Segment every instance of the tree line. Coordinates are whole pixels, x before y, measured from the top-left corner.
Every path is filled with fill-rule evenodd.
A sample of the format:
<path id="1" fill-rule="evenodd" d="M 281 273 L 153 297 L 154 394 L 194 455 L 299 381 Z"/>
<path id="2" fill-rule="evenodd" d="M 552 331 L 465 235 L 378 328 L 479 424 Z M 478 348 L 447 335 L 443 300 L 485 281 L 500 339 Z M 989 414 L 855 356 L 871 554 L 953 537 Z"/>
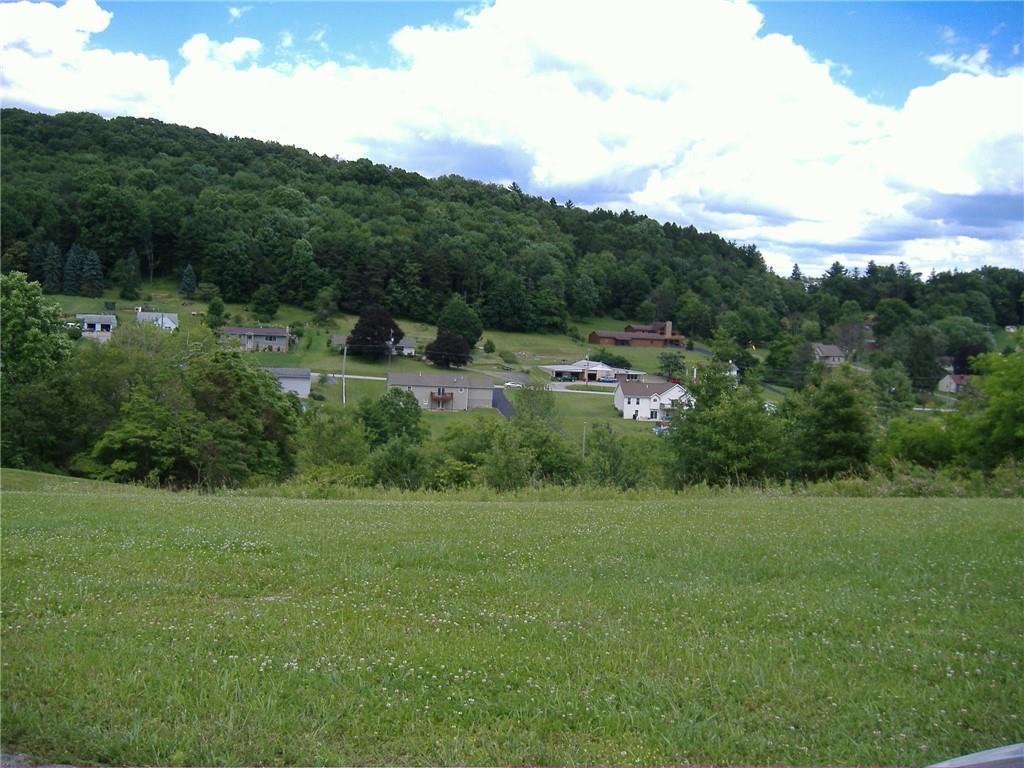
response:
<path id="1" fill-rule="evenodd" d="M 689 386 L 696 405 L 675 415 L 666 435 L 632 432 L 621 436 L 600 424 L 583 440 L 559 426 L 557 397 L 539 385 L 511 392 L 517 415 L 509 420 L 495 416 L 457 424 L 432 439 L 414 395 L 397 388 L 347 409 L 314 398 L 305 410 L 247 355 L 220 347 L 207 327 L 170 335 L 150 325 L 119 325 L 108 344 L 71 343 L 59 311 L 22 272 L 0 275 L 3 301 L 0 446 L 4 465 L 179 488 L 294 483 L 315 493 L 330 493 L 332 488 L 375 486 L 442 490 L 481 485 L 503 492 L 538 485 L 586 485 L 633 489 L 678 489 L 693 485 L 801 483 L 885 473 L 905 466 L 954 478 L 1011 478 L 1016 494 L 1024 493 L 1024 352 L 983 353 L 974 358 L 976 390 L 949 413 L 916 413 L 908 401 L 892 397 L 890 384 L 849 367 L 814 367 L 803 390 L 773 406 L 749 380 L 735 376 L 725 360 L 713 359 Z"/>
<path id="2" fill-rule="evenodd" d="M 140 279 L 167 277 L 215 286 L 222 300 L 273 308 L 284 302 L 326 313 L 380 307 L 394 316 L 434 323 L 453 294 L 460 296 L 489 328 L 519 331 L 564 331 L 576 317 L 610 316 L 640 321 L 672 320 L 684 334 L 708 339 L 721 327 L 743 346 L 781 342 L 771 363 L 778 380 L 797 367 L 784 348 L 798 338 L 857 343 L 856 325 L 871 314 L 906 315 L 904 326 L 927 326 L 948 317 L 966 318 L 984 327 L 1024 323 L 1024 272 L 998 268 L 934 274 L 925 279 L 904 264 L 849 270 L 837 263 L 819 278 L 771 273 L 755 246 L 737 244 L 690 226 L 658 222 L 631 211 L 584 210 L 567 201 L 544 200 L 519 189 L 448 176 L 432 179 L 365 160 L 341 161 L 270 142 L 226 137 L 153 120 L 122 117 L 108 120 L 86 113 L 47 115 L 4 109 L 1 247 L 5 269 L 21 269 L 51 292 L 94 293 L 104 280 L 132 296 Z M 917 348 L 928 339 L 908 338 L 902 344 Z M 910 369 L 911 378 L 928 378 L 932 373 Z"/>

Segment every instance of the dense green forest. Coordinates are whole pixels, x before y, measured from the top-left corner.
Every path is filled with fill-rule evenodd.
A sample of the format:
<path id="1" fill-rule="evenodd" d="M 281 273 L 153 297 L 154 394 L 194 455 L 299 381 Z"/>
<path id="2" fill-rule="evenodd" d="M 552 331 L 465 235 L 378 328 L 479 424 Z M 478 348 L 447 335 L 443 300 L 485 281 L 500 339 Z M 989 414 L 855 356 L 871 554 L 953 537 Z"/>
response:
<path id="1" fill-rule="evenodd" d="M 347 312 L 378 305 L 399 316 L 433 323 L 451 294 L 460 294 L 492 329 L 562 331 L 572 317 L 607 315 L 640 320 L 671 319 L 689 336 L 709 337 L 721 327 L 741 343 L 777 342 L 774 379 L 785 380 L 798 339 L 837 339 L 872 312 L 883 316 L 882 334 L 899 335 L 895 350 L 927 347 L 940 354 L 949 334 L 907 333 L 951 317 L 984 326 L 1024 323 L 1024 272 L 1000 268 L 936 274 L 923 280 L 906 265 L 849 270 L 837 262 L 822 277 L 779 276 L 769 271 L 756 247 L 630 212 L 591 211 L 525 194 L 514 183 L 510 188 L 449 176 L 432 179 L 365 160 L 341 161 L 270 142 L 231 138 L 151 120 L 70 113 L 50 116 L 11 109 L 2 111 L 2 248 L 5 270 L 20 269 L 52 291 L 96 291 L 96 281 L 182 275 L 190 265 L 197 280 L 217 286 L 226 302 L 249 302 L 258 289 L 270 286 L 279 301 L 312 308 L 318 297 Z"/>

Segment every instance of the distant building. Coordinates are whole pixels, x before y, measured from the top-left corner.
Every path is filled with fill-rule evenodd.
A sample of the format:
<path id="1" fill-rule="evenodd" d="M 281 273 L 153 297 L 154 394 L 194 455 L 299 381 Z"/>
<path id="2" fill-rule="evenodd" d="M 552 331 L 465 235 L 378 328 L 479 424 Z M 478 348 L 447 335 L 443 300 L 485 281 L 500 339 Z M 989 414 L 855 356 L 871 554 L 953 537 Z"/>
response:
<path id="1" fill-rule="evenodd" d="M 307 399 L 310 393 L 311 385 L 311 371 L 307 368 L 284 368 L 264 367 L 263 369 L 275 377 L 282 392 L 293 392 L 301 399 Z"/>
<path id="2" fill-rule="evenodd" d="M 845 362 L 846 356 L 842 349 L 837 346 L 830 344 L 815 343 L 812 346 L 814 357 L 816 362 L 820 362 L 826 365 L 839 365 Z"/>
<path id="3" fill-rule="evenodd" d="M 667 382 L 661 383 L 651 383 L 627 381 L 617 385 L 614 395 L 615 408 L 622 413 L 623 418 L 645 421 L 668 421 L 676 409 L 693 407 L 694 399 L 690 393 L 678 383 Z"/>
<path id="4" fill-rule="evenodd" d="M 416 352 L 416 342 L 414 338 L 406 334 L 394 347 L 394 353 L 399 355 L 410 356 L 415 356 Z"/>
<path id="5" fill-rule="evenodd" d="M 685 345 L 686 341 L 684 336 L 673 333 L 671 320 L 647 325 L 629 325 L 622 331 L 594 330 L 588 337 L 589 343 L 608 346 L 659 347 L 680 347 Z"/>
<path id="6" fill-rule="evenodd" d="M 389 373 L 386 384 L 387 389 L 399 388 L 412 392 L 423 409 L 431 411 L 464 411 L 477 408 L 488 408 L 492 406 L 494 384 L 490 379 L 476 378 L 458 374 Z"/>
<path id="7" fill-rule="evenodd" d="M 117 317 L 113 314 L 98 314 L 81 313 L 75 315 L 79 321 L 83 338 L 89 338 L 97 341 L 104 342 L 108 341 L 113 330 L 117 325 Z"/>
<path id="8" fill-rule="evenodd" d="M 643 371 L 612 367 L 602 362 L 585 359 L 570 363 L 537 366 L 542 370 L 550 374 L 552 380 L 561 381 L 575 381 L 592 382 L 604 379 L 625 380 L 637 380 L 646 373 Z"/>
<path id="9" fill-rule="evenodd" d="M 261 351 L 278 352 L 287 352 L 289 348 L 289 331 L 287 327 L 253 327 L 223 326 L 219 332 L 221 340 L 236 340 L 244 351 L 253 352 Z"/>
<path id="10" fill-rule="evenodd" d="M 150 311 L 136 311 L 136 322 L 140 324 L 150 323 L 164 330 L 171 331 L 179 329 L 179 321 L 177 313 L 169 313 Z"/>
<path id="11" fill-rule="evenodd" d="M 953 394 L 958 394 L 965 390 L 969 385 L 969 376 L 962 374 L 948 374 L 938 381 L 937 389 L 941 392 Z"/>

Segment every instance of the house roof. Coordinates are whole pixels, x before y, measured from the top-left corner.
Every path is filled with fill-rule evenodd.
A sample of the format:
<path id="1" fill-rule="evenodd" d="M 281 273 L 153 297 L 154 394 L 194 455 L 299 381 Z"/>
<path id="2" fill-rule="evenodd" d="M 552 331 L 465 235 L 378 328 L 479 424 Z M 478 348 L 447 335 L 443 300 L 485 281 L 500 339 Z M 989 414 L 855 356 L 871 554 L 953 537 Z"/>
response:
<path id="1" fill-rule="evenodd" d="M 494 383 L 489 379 L 471 377 L 455 374 L 392 373 L 387 376 L 387 386 L 422 386 L 434 388 L 439 387 L 458 387 L 470 389 L 493 389 Z"/>
<path id="2" fill-rule="evenodd" d="M 396 345 L 401 347 L 408 348 L 416 348 L 416 342 L 414 338 L 409 335 L 405 335 Z"/>
<path id="3" fill-rule="evenodd" d="M 653 395 L 661 395 L 678 386 L 686 394 L 686 390 L 681 385 L 671 382 L 656 383 L 638 382 L 620 382 L 618 386 L 622 391 L 623 395 L 633 397 L 637 396 L 644 397 L 649 397 Z"/>
<path id="4" fill-rule="evenodd" d="M 263 335 L 284 336 L 288 335 L 288 327 L 260 327 L 238 326 L 225 326 L 220 329 L 222 333 L 233 335 L 241 335 L 256 334 Z"/>
<path id="5" fill-rule="evenodd" d="M 87 323 L 100 324 L 109 324 L 116 327 L 117 321 L 116 315 L 111 314 L 101 314 L 79 313 L 75 317 Z"/>
<path id="6" fill-rule="evenodd" d="M 309 379 L 311 375 L 311 370 L 307 368 L 287 368 L 265 367 L 262 369 L 279 379 L 286 378 Z"/>
<path id="7" fill-rule="evenodd" d="M 610 366 L 602 362 L 585 359 L 570 363 L 537 366 L 542 370 L 546 371 L 553 374 L 559 371 L 576 373 L 591 372 L 617 375 L 622 374 L 642 375 L 646 372 L 637 370 L 618 368 Z"/>
<path id="8" fill-rule="evenodd" d="M 596 330 L 591 332 L 599 337 L 625 341 L 634 340 L 646 340 L 661 339 L 680 340 L 685 338 L 679 334 L 665 335 L 661 333 L 638 331 L 618 331 Z"/>
<path id="9" fill-rule="evenodd" d="M 845 358 L 845 354 L 842 349 L 835 345 L 829 344 L 821 344 L 817 343 L 813 345 L 814 353 L 820 357 L 841 357 Z"/>
<path id="10" fill-rule="evenodd" d="M 165 325 L 169 322 L 176 326 L 179 324 L 178 314 L 153 311 L 140 311 L 136 313 L 136 321 L 140 323 L 145 322 L 155 323 Z"/>

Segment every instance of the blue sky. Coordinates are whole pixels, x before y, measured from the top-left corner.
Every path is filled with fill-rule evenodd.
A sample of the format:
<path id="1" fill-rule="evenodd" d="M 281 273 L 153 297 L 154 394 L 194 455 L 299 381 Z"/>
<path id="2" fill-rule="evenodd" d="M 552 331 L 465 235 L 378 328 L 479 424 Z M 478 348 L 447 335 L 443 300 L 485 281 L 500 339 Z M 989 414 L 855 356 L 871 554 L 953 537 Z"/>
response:
<path id="1" fill-rule="evenodd" d="M 850 73 L 837 72 L 842 81 L 858 93 L 877 102 L 893 106 L 901 105 L 912 88 L 934 83 L 945 74 L 928 60 L 939 49 L 970 54 L 983 45 L 987 46 L 994 66 L 1005 67 L 1021 63 L 1020 45 L 1024 31 L 1024 4 L 1017 2 L 769 2 L 757 4 L 765 18 L 765 31 L 790 35 L 820 60 L 829 59 L 848 68 Z"/>
<path id="2" fill-rule="evenodd" d="M 432 175 L 456 173 L 590 206 L 632 209 L 756 244 L 780 272 L 796 261 L 809 273 L 839 258 L 852 265 L 905 260 L 921 271 L 995 264 L 1024 267 L 1024 3 L 888 3 L 635 0 L 628 4 L 565 0 L 497 0 L 488 4 L 420 2 L 107 2 L 100 0 L 0 2 L 0 96 L 5 104 L 52 112 L 70 109 L 154 117 L 223 133 L 272 139 L 341 158 L 363 157 Z"/>

